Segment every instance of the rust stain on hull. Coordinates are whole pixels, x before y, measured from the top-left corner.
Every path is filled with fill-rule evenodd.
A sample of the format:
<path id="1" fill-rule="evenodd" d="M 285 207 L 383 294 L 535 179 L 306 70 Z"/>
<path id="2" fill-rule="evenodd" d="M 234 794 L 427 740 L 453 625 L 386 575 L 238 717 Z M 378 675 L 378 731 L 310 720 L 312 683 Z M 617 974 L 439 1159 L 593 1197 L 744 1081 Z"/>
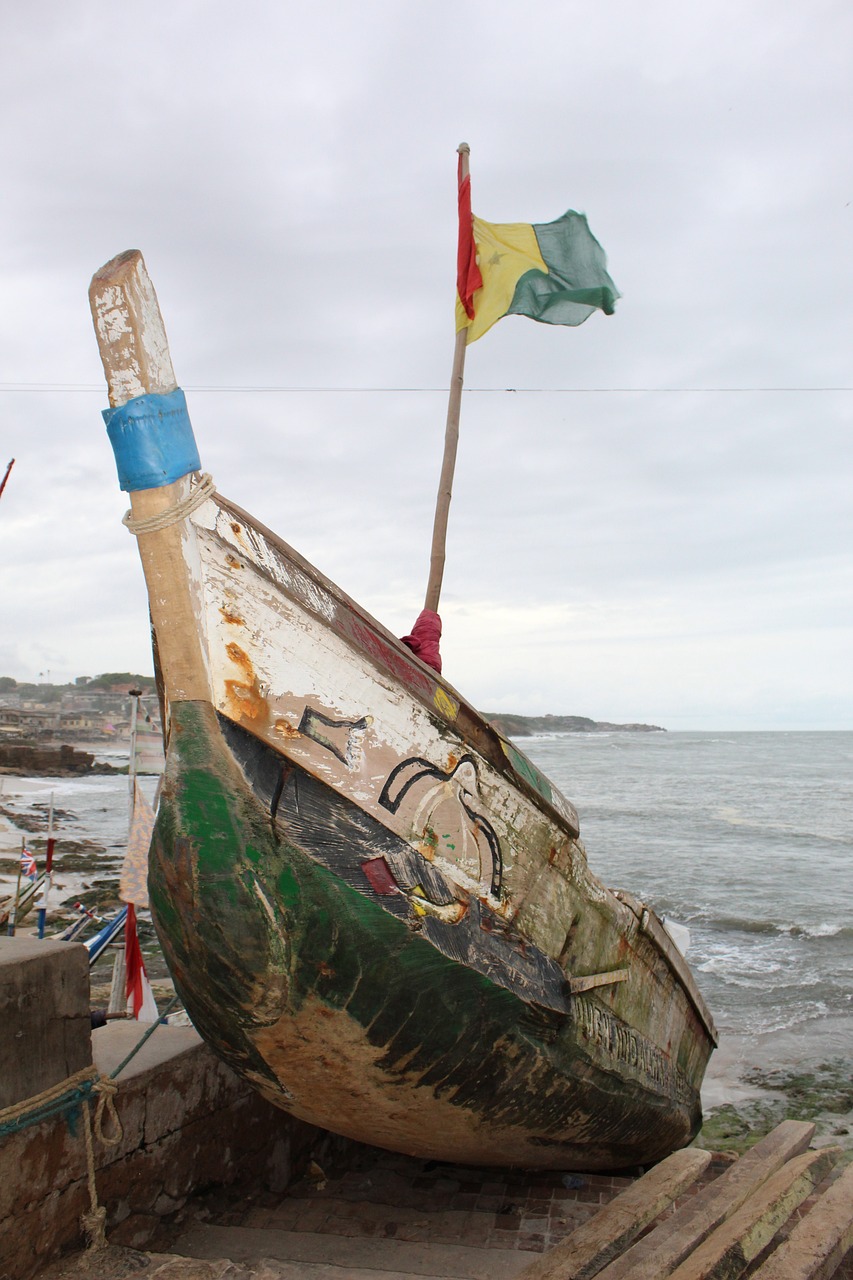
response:
<path id="1" fill-rule="evenodd" d="M 231 625 L 244 626 L 246 621 L 235 611 L 231 609 L 226 605 L 221 605 L 219 611 L 225 622 Z"/>
<path id="2" fill-rule="evenodd" d="M 252 662 L 244 650 L 235 641 L 226 645 L 226 652 L 230 660 L 243 671 L 243 680 L 227 679 L 224 681 L 230 712 L 240 723 L 247 720 L 253 723 L 267 720 L 269 716 L 269 709 L 266 698 L 260 687 Z"/>

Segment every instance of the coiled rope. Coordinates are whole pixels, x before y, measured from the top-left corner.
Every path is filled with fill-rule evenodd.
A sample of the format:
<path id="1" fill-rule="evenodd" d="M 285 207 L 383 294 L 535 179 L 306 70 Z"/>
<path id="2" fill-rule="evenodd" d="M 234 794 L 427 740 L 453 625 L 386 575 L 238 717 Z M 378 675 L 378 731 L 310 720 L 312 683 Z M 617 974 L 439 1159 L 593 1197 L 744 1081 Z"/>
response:
<path id="1" fill-rule="evenodd" d="M 179 502 L 152 516 L 135 519 L 130 509 L 123 515 L 122 522 L 129 531 L 136 536 L 156 531 L 167 527 L 185 518 L 216 493 L 216 487 L 210 473 L 202 473 L 192 486 L 189 494 Z"/>
<path id="2" fill-rule="evenodd" d="M 122 1140 L 123 1131 L 114 1102 L 118 1087 L 113 1080 L 102 1078 L 94 1065 L 81 1070 L 34 1096 L 0 1111 L 0 1137 L 12 1134 L 61 1114 L 69 1115 L 79 1109 L 83 1112 L 88 1186 L 90 1205 L 89 1210 L 81 1215 L 81 1225 L 88 1239 L 90 1250 L 105 1247 L 106 1209 L 98 1203 L 93 1134 L 102 1145 L 109 1147 L 116 1146 Z M 93 1121 L 91 1109 L 92 1094 L 98 1097 Z M 106 1131 L 105 1120 L 108 1116 L 111 1132 Z"/>

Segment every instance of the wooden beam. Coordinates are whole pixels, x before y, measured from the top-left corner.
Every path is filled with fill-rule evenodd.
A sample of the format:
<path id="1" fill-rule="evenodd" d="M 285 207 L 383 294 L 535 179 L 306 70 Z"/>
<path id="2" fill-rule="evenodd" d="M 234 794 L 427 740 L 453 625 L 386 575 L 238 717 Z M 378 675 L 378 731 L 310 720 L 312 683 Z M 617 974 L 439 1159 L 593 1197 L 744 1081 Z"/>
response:
<path id="1" fill-rule="evenodd" d="M 802 1154 L 783 1166 L 754 1193 L 731 1218 L 711 1234 L 671 1275 L 671 1280 L 736 1280 L 767 1246 L 795 1211 L 832 1170 L 841 1153 L 841 1148 L 828 1147 Z"/>
<path id="2" fill-rule="evenodd" d="M 649 1223 L 655 1219 L 703 1174 L 711 1160 L 710 1152 L 689 1148 L 674 1153 L 621 1193 L 589 1220 L 577 1228 L 564 1240 L 520 1273 L 519 1280 L 590 1280 L 609 1262 L 620 1255 Z"/>
<path id="3" fill-rule="evenodd" d="M 844 1257 L 853 1247 L 853 1163 L 831 1185 L 793 1229 L 789 1236 L 753 1274 L 751 1280 L 827 1280 L 834 1275 Z"/>
<path id="4" fill-rule="evenodd" d="M 572 995 L 599 987 L 623 982 L 628 979 L 630 972 L 626 969 L 578 977 L 569 978 L 569 985 Z"/>
<path id="5" fill-rule="evenodd" d="M 118 406 L 142 394 L 153 393 L 167 394 L 177 387 L 165 329 L 157 298 L 139 250 L 129 250 L 113 258 L 93 276 L 89 293 L 94 324 L 112 406 Z"/>
<path id="6" fill-rule="evenodd" d="M 814 1124 L 786 1120 L 741 1157 L 727 1170 L 636 1243 L 600 1273 L 600 1280 L 658 1280 L 669 1275 L 712 1231 L 740 1208 L 743 1203 L 779 1169 L 790 1160 L 807 1149 L 815 1131 Z"/>

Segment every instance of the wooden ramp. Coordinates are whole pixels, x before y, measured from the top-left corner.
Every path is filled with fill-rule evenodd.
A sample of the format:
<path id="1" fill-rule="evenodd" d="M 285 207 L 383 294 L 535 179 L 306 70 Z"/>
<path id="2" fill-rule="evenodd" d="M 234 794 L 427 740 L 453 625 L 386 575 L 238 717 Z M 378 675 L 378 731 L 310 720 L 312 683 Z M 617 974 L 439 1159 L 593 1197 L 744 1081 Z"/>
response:
<path id="1" fill-rule="evenodd" d="M 703 1174 L 709 1154 L 691 1149 L 675 1153 L 633 1184 L 559 1244 L 520 1273 L 524 1280 L 708 1280 L 729 1280 L 749 1276 L 751 1280 L 822 1280 L 835 1275 L 846 1253 L 853 1248 L 853 1164 L 816 1197 L 815 1190 L 831 1176 L 842 1152 L 836 1147 L 808 1150 L 815 1128 L 811 1124 L 786 1120 L 721 1175 L 684 1200 L 668 1217 L 661 1214 Z M 810 1198 L 814 1201 L 797 1221 L 797 1214 Z"/>

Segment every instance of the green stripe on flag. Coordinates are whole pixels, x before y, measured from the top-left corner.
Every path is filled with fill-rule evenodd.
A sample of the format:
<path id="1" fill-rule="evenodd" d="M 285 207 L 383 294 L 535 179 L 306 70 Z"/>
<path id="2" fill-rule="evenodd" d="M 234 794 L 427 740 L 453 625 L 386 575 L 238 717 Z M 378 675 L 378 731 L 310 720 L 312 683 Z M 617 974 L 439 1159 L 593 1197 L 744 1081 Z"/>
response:
<path id="1" fill-rule="evenodd" d="M 543 260 L 548 268 L 547 274 L 538 269 L 530 269 L 519 278 L 507 314 L 518 314 L 546 323 L 564 325 L 580 325 L 596 308 L 613 315 L 616 300 L 620 295 L 607 271 L 605 252 L 588 227 L 586 216 L 570 210 L 560 218 L 548 224 L 534 224 L 533 228 Z"/>

